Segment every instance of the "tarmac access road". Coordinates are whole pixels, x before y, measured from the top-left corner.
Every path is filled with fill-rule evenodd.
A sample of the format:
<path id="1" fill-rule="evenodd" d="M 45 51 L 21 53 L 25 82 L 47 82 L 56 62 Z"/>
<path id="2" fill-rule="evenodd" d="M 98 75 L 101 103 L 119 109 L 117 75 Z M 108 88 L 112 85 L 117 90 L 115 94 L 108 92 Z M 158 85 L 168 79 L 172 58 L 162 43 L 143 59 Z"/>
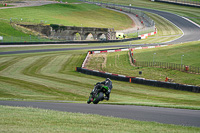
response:
<path id="1" fill-rule="evenodd" d="M 151 121 L 160 123 L 171 124 L 179 125 L 188 126 L 200 127 L 200 110 L 193 110 L 181 109 L 153 107 L 140 106 L 126 105 L 116 105 L 96 104 L 98 105 L 92 104 L 68 103 L 63 103 L 43 102 L 36 102 L 16 101 L 0 101 L 0 105 L 12 106 L 25 107 L 29 107 L 45 109 L 60 111 L 67 112 L 79 113 L 90 114 L 96 114 L 106 116 L 110 116 L 115 117 L 124 118 L 142 121 Z"/>

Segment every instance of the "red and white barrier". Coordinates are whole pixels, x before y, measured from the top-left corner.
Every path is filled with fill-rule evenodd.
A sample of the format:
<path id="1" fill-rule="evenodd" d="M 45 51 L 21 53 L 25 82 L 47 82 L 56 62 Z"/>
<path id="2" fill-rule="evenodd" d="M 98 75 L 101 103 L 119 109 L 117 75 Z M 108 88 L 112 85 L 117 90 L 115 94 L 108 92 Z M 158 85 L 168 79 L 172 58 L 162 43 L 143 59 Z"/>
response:
<path id="1" fill-rule="evenodd" d="M 128 51 L 130 49 L 118 49 L 114 50 L 110 50 L 96 51 L 92 51 L 92 54 L 107 53 L 114 52 L 124 51 Z"/>
<path id="2" fill-rule="evenodd" d="M 140 35 L 137 37 L 141 37 L 141 39 L 145 39 L 149 37 L 147 36 L 155 35 L 157 33 L 157 29 L 155 27 L 155 31 L 153 32 Z"/>
<path id="3" fill-rule="evenodd" d="M 84 68 L 86 63 L 88 59 L 88 57 L 90 53 L 90 50 L 87 54 L 87 55 L 83 63 L 82 64 L 82 68 Z"/>

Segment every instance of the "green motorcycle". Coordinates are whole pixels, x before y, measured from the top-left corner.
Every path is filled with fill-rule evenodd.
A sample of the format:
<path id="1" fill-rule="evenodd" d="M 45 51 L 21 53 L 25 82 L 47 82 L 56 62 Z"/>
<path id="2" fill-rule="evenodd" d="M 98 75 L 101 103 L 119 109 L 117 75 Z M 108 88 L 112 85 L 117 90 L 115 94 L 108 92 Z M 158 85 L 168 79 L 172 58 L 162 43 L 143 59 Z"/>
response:
<path id="1" fill-rule="evenodd" d="M 106 86 L 102 86 L 102 85 L 98 83 L 99 84 L 96 84 L 93 90 L 90 94 L 89 98 L 87 102 L 89 105 L 92 101 L 94 105 L 95 104 L 98 104 L 100 102 L 98 101 L 103 101 L 105 99 L 104 94 L 108 91 L 108 87 Z"/>

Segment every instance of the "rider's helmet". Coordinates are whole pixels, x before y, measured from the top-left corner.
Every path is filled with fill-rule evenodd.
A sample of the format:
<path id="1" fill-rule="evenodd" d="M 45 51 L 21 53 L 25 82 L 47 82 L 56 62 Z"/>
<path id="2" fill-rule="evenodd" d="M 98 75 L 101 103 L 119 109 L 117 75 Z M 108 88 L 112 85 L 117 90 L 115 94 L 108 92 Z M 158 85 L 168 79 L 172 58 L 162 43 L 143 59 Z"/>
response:
<path id="1" fill-rule="evenodd" d="M 110 81 L 110 78 L 106 78 L 106 81 Z"/>

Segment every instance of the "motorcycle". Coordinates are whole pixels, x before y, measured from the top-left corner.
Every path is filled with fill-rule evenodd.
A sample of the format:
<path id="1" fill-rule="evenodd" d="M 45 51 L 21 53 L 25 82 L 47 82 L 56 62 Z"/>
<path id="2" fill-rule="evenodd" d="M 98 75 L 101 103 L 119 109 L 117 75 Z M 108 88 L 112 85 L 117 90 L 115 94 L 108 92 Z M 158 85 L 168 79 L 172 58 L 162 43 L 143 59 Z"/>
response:
<path id="1" fill-rule="evenodd" d="M 93 91 L 91 92 L 89 98 L 87 102 L 89 105 L 92 101 L 94 105 L 95 104 L 98 104 L 100 102 L 98 101 L 103 101 L 104 99 L 104 94 L 108 91 L 108 87 L 106 86 L 102 86 L 101 84 L 97 83 L 94 87 Z"/>

